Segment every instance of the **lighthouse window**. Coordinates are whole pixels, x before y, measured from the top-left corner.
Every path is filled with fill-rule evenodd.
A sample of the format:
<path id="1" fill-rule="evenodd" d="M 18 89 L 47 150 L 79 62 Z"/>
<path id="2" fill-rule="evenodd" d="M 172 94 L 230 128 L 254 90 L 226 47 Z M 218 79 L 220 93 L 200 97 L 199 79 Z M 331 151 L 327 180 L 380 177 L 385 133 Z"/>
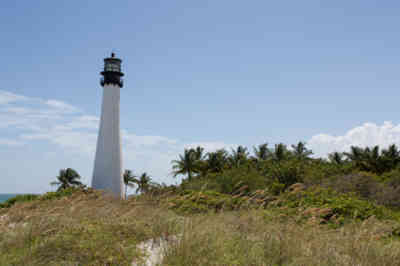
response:
<path id="1" fill-rule="evenodd" d="M 120 64 L 118 63 L 107 62 L 105 65 L 105 71 L 118 72 L 120 72 L 121 71 L 120 66 Z"/>
<path id="2" fill-rule="evenodd" d="M 114 64 L 108 64 L 105 66 L 105 70 L 108 71 L 119 71 L 119 66 Z"/>

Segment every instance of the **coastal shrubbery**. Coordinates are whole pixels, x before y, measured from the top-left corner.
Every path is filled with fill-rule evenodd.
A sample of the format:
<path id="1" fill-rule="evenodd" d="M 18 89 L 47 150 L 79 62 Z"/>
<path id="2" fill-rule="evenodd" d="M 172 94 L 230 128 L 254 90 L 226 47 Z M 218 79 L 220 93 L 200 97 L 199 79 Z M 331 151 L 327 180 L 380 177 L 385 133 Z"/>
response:
<path id="1" fill-rule="evenodd" d="M 194 191 L 186 190 L 171 198 L 168 203 L 169 208 L 181 214 L 189 214 L 213 212 L 225 211 L 236 210 L 241 208 L 243 204 L 246 204 L 246 199 L 239 197 L 232 197 L 232 196 L 213 191 Z"/>
<path id="2" fill-rule="evenodd" d="M 88 191 L 88 189 L 81 187 L 83 188 L 81 188 L 70 187 L 65 189 L 54 192 L 48 192 L 42 195 L 36 194 L 26 194 L 18 195 L 9 199 L 2 203 L 0 203 L 0 209 L 3 208 L 9 208 L 15 204 L 18 203 L 28 202 L 37 201 L 35 200 L 41 201 L 57 199 L 63 197 L 72 195 L 74 192 L 81 191 Z"/>
<path id="3" fill-rule="evenodd" d="M 385 207 L 361 198 L 352 192 L 348 193 L 340 193 L 334 190 L 317 187 L 313 187 L 303 191 L 284 193 L 277 201 L 273 202 L 271 208 L 276 207 L 285 210 L 295 210 L 295 212 L 303 218 L 318 218 L 320 223 L 332 223 L 336 225 L 342 225 L 346 221 L 352 223 L 358 221 L 363 221 L 373 217 L 381 220 L 384 219 L 397 219 L 400 217 L 395 212 Z"/>
<path id="4" fill-rule="evenodd" d="M 311 157 L 312 152 L 306 148 L 304 143 L 300 142 L 290 148 L 283 144 L 278 144 L 273 148 L 269 148 L 266 143 L 254 148 L 253 156 L 241 145 L 230 153 L 226 150 L 222 149 L 214 152 L 204 153 L 200 146 L 195 149 L 186 149 L 180 159 L 173 162 L 174 174 L 187 174 L 187 177 L 178 188 L 201 191 L 210 190 L 225 194 L 234 195 L 239 188 L 242 195 L 248 194 L 257 190 L 268 190 L 271 194 L 278 195 L 284 192 L 292 185 L 296 183 L 303 183 L 306 187 L 317 186 L 343 193 L 353 193 L 362 199 L 392 208 L 400 208 L 400 152 L 396 146 L 392 145 L 382 150 L 378 147 L 366 148 L 352 147 L 350 152 L 346 153 L 335 152 L 325 159 Z"/>
<path id="5" fill-rule="evenodd" d="M 18 195 L 14 197 L 7 199 L 5 202 L 1 203 L 0 204 L 0 209 L 3 208 L 8 208 L 15 204 L 15 203 L 22 202 L 26 202 L 34 200 L 38 198 L 40 196 L 36 194 L 21 194 L 23 195 Z"/>
<path id="6" fill-rule="evenodd" d="M 57 178 L 58 191 L 34 196 L 22 196 L 16 199 L 10 199 L 0 210 L 0 265 L 61 265 L 65 264 L 100 265 L 131 265 L 133 259 L 141 261 L 145 255 L 136 246 L 143 241 L 153 238 L 175 239 L 165 251 L 164 265 L 393 265 L 397 265 L 400 257 L 400 151 L 393 145 L 386 149 L 352 147 L 349 153 L 333 153 L 327 158 L 315 158 L 302 142 L 289 147 L 281 143 L 270 149 L 266 143 L 255 147 L 252 155 L 243 145 L 231 151 L 223 149 L 207 153 L 200 147 L 185 150 L 173 164 L 174 175 L 187 175 L 179 185 L 156 184 L 147 174 L 136 176 L 131 172 L 125 172 L 123 181 L 138 192 L 122 202 L 103 193 L 80 185 L 77 171 L 61 171 Z"/>
<path id="7" fill-rule="evenodd" d="M 182 220 L 171 211 L 155 206 L 151 202 L 131 200 L 121 201 L 101 192 L 88 189 L 67 189 L 62 192 L 52 192 L 34 200 L 16 205 L 6 209 L 0 209 L 0 265 L 131 265 L 133 259 L 138 259 L 144 256 L 136 247 L 139 242 L 155 237 L 159 237 L 163 234 L 176 234 Z"/>

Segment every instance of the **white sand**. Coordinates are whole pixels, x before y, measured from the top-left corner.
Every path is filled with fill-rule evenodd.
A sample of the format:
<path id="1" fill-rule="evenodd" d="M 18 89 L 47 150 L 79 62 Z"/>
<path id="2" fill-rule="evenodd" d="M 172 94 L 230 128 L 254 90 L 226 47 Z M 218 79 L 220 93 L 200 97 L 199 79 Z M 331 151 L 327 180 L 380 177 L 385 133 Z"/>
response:
<path id="1" fill-rule="evenodd" d="M 140 263 L 135 261 L 132 264 L 132 266 L 152 266 L 161 265 L 164 255 L 165 250 L 167 249 L 169 245 L 179 240 L 177 236 L 172 236 L 165 238 L 163 237 L 155 239 L 150 239 L 146 241 L 140 243 L 137 247 L 143 252 L 147 255 L 147 256 L 144 263 Z"/>

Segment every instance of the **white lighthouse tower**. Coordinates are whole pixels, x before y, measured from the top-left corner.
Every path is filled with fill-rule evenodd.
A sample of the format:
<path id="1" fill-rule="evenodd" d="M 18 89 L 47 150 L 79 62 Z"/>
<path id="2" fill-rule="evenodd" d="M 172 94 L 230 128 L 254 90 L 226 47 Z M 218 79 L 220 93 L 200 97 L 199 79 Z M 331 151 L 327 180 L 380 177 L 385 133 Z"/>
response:
<path id="1" fill-rule="evenodd" d="M 113 52 L 110 57 L 104 59 L 104 71 L 101 72 L 102 77 L 101 82 L 103 89 L 103 94 L 100 126 L 97 144 L 92 183 L 92 187 L 110 192 L 115 196 L 119 198 L 123 198 L 122 162 L 120 128 L 120 90 L 123 86 L 122 76 L 124 75 L 121 71 L 121 59 L 115 57 Z"/>

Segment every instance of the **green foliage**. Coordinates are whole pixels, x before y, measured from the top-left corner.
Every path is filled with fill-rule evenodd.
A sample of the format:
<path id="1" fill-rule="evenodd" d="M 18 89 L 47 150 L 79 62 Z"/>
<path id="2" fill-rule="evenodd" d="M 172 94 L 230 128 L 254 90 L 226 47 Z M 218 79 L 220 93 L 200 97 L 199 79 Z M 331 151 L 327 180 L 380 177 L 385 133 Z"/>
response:
<path id="1" fill-rule="evenodd" d="M 229 165 L 230 168 L 234 167 L 237 168 L 246 163 L 248 159 L 249 154 L 246 147 L 242 146 L 238 146 L 237 149 L 232 149 L 232 151 L 231 156 L 228 157 Z"/>
<path id="2" fill-rule="evenodd" d="M 71 196 L 73 193 L 78 192 L 82 192 L 89 193 L 93 190 L 89 189 L 79 188 L 70 187 L 59 191 L 53 192 L 48 192 L 42 195 L 36 194 L 32 194 L 18 195 L 15 197 L 11 198 L 6 201 L 2 203 L 0 203 L 0 209 L 3 208 L 9 208 L 15 204 L 18 203 L 36 201 L 36 200 L 43 201 L 58 199 L 64 197 Z"/>
<path id="3" fill-rule="evenodd" d="M 305 166 L 303 162 L 298 160 L 289 160 L 287 161 L 280 161 L 276 163 L 269 168 L 269 172 L 267 174 L 271 179 L 285 185 L 285 189 L 291 185 L 296 183 L 303 182 L 305 171 Z"/>
<path id="4" fill-rule="evenodd" d="M 140 192 L 143 193 L 147 193 L 153 189 L 157 187 L 159 187 L 159 185 L 152 181 L 152 179 L 145 171 L 143 174 L 142 173 L 138 179 L 135 179 L 135 182 L 137 186 L 136 193 Z"/>
<path id="5" fill-rule="evenodd" d="M 373 173 L 363 172 L 354 172 L 349 174 L 333 176 L 329 178 L 326 178 L 322 184 L 323 186 L 333 188 L 337 191 L 346 193 L 349 192 L 354 192 L 359 196 L 366 199 L 371 199 L 376 198 L 376 194 L 382 190 L 384 185 L 379 182 L 379 177 Z"/>
<path id="6" fill-rule="evenodd" d="M 324 181 L 329 180 L 333 177 L 341 175 L 345 175 L 350 173 L 354 171 L 352 168 L 351 164 L 347 164 L 343 163 L 343 164 L 332 163 L 322 159 L 315 159 L 307 162 L 303 164 L 304 169 L 303 182 L 309 184 L 322 184 Z"/>
<path id="7" fill-rule="evenodd" d="M 299 214 L 305 217 L 317 216 L 322 219 L 321 222 L 327 222 L 341 225 L 346 221 L 363 221 L 373 216 L 379 219 L 392 219 L 399 220 L 400 214 L 393 211 L 382 206 L 361 198 L 355 192 L 341 193 L 332 189 L 328 189 L 317 186 L 304 190 L 304 185 L 299 183 L 291 187 L 289 192 L 281 193 L 285 185 L 274 181 L 267 191 L 258 190 L 252 193 L 248 192 L 235 195 L 229 195 L 207 190 L 205 191 L 197 191 L 187 190 L 169 200 L 169 207 L 177 212 L 182 214 L 203 213 L 211 211 L 230 210 L 237 210 L 243 207 L 252 208 L 257 208 L 262 207 L 271 210 L 278 210 L 285 209 L 284 213 L 293 217 Z M 281 194 L 277 197 L 271 196 Z"/>
<path id="8" fill-rule="evenodd" d="M 397 146 L 393 144 L 386 149 L 380 150 L 380 146 L 368 147 L 364 148 L 352 146 L 350 152 L 344 153 L 344 154 L 353 164 L 358 170 L 365 171 L 375 173 L 380 175 L 386 172 L 388 172 L 394 169 L 399 165 L 400 161 L 400 152 L 397 147 Z"/>
<path id="9" fill-rule="evenodd" d="M 393 183 L 396 181 L 395 177 L 390 177 L 378 176 L 372 173 L 366 172 L 352 172 L 352 173 L 333 176 L 325 179 L 322 183 L 322 187 L 331 188 L 338 192 L 346 193 L 353 192 L 362 198 L 388 207 L 395 208 L 400 207 L 400 187 Z"/>
<path id="10" fill-rule="evenodd" d="M 183 155 L 179 155 L 179 159 L 178 160 L 174 160 L 172 161 L 173 165 L 172 167 L 174 176 L 186 174 L 188 175 L 188 179 L 191 180 L 193 176 L 193 174 L 200 172 L 201 164 L 200 162 L 203 158 L 203 148 L 199 147 L 195 148 L 197 149 L 185 149 Z"/>
<path id="11" fill-rule="evenodd" d="M 269 188 L 271 192 L 275 195 L 279 195 L 281 193 L 285 190 L 285 184 L 280 183 L 276 181 L 272 183 Z"/>
<path id="12" fill-rule="evenodd" d="M 123 180 L 125 187 L 125 198 L 127 198 L 127 195 L 128 187 L 131 188 L 133 188 L 138 181 L 137 178 L 137 176 L 133 175 L 132 171 L 130 170 L 125 170 L 123 176 Z"/>
<path id="13" fill-rule="evenodd" d="M 214 184 L 214 187 L 207 186 L 221 193 L 229 194 L 233 194 L 241 187 L 245 186 L 247 187 L 246 191 L 248 192 L 267 187 L 269 182 L 267 178 L 259 171 L 253 167 L 249 163 L 233 169 L 229 169 L 217 174 L 209 175 L 205 176 L 206 180 L 211 180 L 212 184 Z"/>
<path id="14" fill-rule="evenodd" d="M 268 143 L 263 143 L 265 144 L 261 144 L 256 147 L 253 148 L 255 157 L 256 160 L 259 161 L 267 160 L 267 159 L 271 158 L 272 154 L 271 150 L 268 147 Z"/>
<path id="15" fill-rule="evenodd" d="M 78 188 L 70 187 L 59 191 L 53 192 L 48 192 L 39 197 L 39 199 L 43 201 L 46 200 L 51 200 L 58 199 L 63 197 L 70 196 L 74 193 L 80 191 L 85 191 L 84 189 Z"/>
<path id="16" fill-rule="evenodd" d="M 305 159 L 309 159 L 309 155 L 310 157 L 313 153 L 312 151 L 306 148 L 306 143 L 304 142 L 300 142 L 296 145 L 292 145 L 293 152 L 292 150 L 292 152 L 295 158 L 302 160 Z"/>
<path id="17" fill-rule="evenodd" d="M 276 195 L 284 191 L 293 184 L 301 182 L 307 185 L 320 185 L 331 188 L 340 192 L 355 192 L 363 198 L 392 207 L 400 207 L 400 152 L 396 146 L 392 145 L 386 149 L 381 149 L 377 146 L 369 148 L 352 147 L 350 152 L 344 153 L 335 152 L 329 155 L 329 159 L 311 158 L 312 151 L 307 148 L 304 142 L 300 142 L 289 149 L 282 143 L 277 144 L 271 150 L 266 143 L 254 148 L 254 156 L 250 155 L 246 147 L 240 146 L 229 153 L 223 149 L 203 155 L 203 148 L 185 150 L 179 161 L 174 161 L 174 173 L 188 173 L 189 178 L 182 183 L 181 189 L 206 190 L 214 190 L 221 193 L 234 194 L 238 187 L 246 186 L 245 190 L 247 194 L 260 189 L 267 189 Z M 375 175 L 372 179 L 369 175 Z"/>
<path id="18" fill-rule="evenodd" d="M 385 173 L 381 176 L 381 180 L 390 186 L 394 187 L 395 188 L 400 187 L 400 168 L 398 167 L 389 172 Z"/>
<path id="19" fill-rule="evenodd" d="M 0 203 L 0 209 L 3 208 L 8 208 L 15 204 L 15 203 L 26 202 L 32 201 L 37 199 L 40 196 L 36 194 L 24 194 L 22 195 L 18 195 L 9 199 L 2 203 Z"/>
<path id="20" fill-rule="evenodd" d="M 241 205 L 245 203 L 244 199 L 240 197 L 233 197 L 229 195 L 222 194 L 214 191 L 195 191 L 185 190 L 177 196 L 170 199 L 168 204 L 169 208 L 179 213 L 184 214 L 205 213 L 211 211 L 230 210 L 239 209 Z"/>
<path id="21" fill-rule="evenodd" d="M 82 187 L 83 185 L 80 181 L 81 177 L 76 170 L 75 170 L 71 168 L 66 168 L 68 169 L 62 169 L 59 171 L 59 175 L 55 178 L 58 180 L 50 183 L 52 185 L 58 186 L 58 191 L 72 187 Z"/>
<path id="22" fill-rule="evenodd" d="M 322 208 L 328 210 L 325 214 L 329 216 L 324 218 L 334 217 L 342 222 L 345 219 L 365 220 L 372 216 L 374 216 L 379 219 L 392 219 L 396 218 L 393 212 L 382 206 L 373 203 L 367 200 L 360 199 L 355 193 L 340 193 L 333 190 L 319 187 L 314 187 L 314 188 L 296 193 L 289 192 L 282 195 L 280 199 L 272 205 L 280 207 L 284 206 L 290 208 L 302 209 L 313 208 Z"/>
<path id="23" fill-rule="evenodd" d="M 227 168 L 228 168 L 228 153 L 225 149 L 221 149 L 214 152 L 211 152 L 207 153 L 205 161 L 202 164 L 201 171 L 203 175 L 209 173 L 219 173 L 223 171 Z"/>

